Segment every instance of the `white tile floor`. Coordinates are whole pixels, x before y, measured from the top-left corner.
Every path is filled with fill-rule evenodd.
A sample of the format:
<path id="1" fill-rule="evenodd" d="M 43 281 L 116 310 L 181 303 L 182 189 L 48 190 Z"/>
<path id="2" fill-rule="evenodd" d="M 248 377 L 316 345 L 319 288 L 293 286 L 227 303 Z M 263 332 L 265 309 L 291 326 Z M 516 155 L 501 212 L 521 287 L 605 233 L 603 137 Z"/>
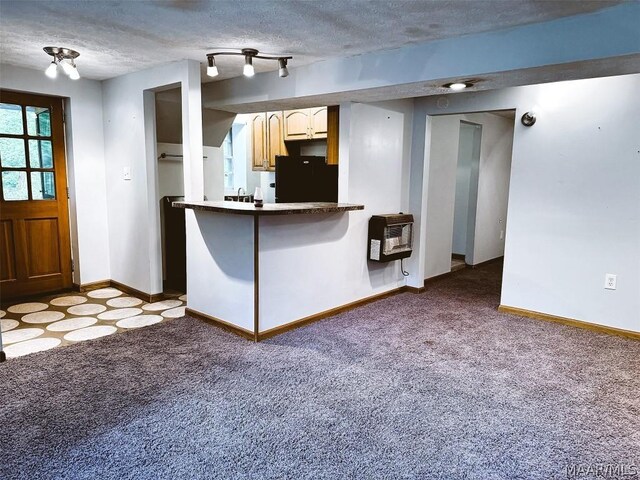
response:
<path id="1" fill-rule="evenodd" d="M 0 310 L 0 325 L 5 352 L 8 359 L 79 342 L 102 337 L 131 329 L 144 327 L 170 319 L 185 316 L 186 294 L 153 303 L 146 303 L 137 298 L 128 296 L 116 288 L 103 288 L 84 293 L 74 293 L 62 294 L 44 298 L 36 302 L 27 302 L 10 305 L 4 310 Z"/>

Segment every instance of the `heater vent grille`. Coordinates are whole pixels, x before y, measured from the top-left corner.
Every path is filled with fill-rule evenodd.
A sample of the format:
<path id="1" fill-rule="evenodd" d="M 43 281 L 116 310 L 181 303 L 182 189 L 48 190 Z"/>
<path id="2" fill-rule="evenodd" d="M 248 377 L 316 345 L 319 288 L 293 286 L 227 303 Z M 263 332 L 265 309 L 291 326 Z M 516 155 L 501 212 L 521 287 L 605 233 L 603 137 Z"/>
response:
<path id="1" fill-rule="evenodd" d="M 391 225 L 386 227 L 384 230 L 383 255 L 389 255 L 402 252 L 411 251 L 412 247 L 412 224 L 402 224 L 400 225 Z"/>

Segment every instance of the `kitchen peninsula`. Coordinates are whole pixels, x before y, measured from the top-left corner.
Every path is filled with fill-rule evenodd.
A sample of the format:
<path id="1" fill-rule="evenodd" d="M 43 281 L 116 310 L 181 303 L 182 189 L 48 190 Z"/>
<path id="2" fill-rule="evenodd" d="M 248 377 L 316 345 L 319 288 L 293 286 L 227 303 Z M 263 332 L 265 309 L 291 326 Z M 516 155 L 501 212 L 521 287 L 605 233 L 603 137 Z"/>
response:
<path id="1" fill-rule="evenodd" d="M 188 314 L 210 321 L 247 338 L 257 341 L 281 332 L 296 324 L 341 305 L 334 300 L 322 295 L 322 285 L 331 281 L 326 271 L 306 268 L 304 259 L 332 255 L 331 244 L 341 239 L 346 233 L 349 226 L 349 211 L 364 210 L 364 205 L 337 203 L 272 203 L 259 207 L 243 202 L 186 202 L 174 202 L 173 207 L 194 210 L 194 216 L 187 216 L 187 222 L 195 221 L 199 235 L 187 237 L 188 303 Z M 303 261 L 294 269 L 283 266 L 283 255 L 290 253 Z"/>

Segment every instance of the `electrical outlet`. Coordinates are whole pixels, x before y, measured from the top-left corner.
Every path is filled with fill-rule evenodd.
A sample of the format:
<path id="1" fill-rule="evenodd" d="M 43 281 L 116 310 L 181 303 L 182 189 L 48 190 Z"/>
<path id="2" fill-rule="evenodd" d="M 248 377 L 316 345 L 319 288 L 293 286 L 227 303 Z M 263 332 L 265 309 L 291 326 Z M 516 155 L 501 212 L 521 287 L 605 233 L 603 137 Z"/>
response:
<path id="1" fill-rule="evenodd" d="M 123 179 L 126 180 L 131 180 L 131 172 L 130 167 L 124 167 L 123 170 Z"/>
<path id="2" fill-rule="evenodd" d="M 504 240 L 504 230 L 500 230 L 500 240 Z"/>
<path id="3" fill-rule="evenodd" d="M 615 290 L 617 285 L 617 276 L 614 274 L 606 274 L 605 277 L 605 284 L 604 288 L 610 290 Z"/>

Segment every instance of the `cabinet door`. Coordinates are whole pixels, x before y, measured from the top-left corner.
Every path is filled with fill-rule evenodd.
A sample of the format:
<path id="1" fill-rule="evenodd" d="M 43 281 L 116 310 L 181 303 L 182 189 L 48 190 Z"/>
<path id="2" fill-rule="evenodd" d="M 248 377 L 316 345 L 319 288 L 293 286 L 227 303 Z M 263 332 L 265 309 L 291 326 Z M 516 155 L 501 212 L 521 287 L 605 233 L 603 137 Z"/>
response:
<path id="1" fill-rule="evenodd" d="M 323 138 L 327 138 L 327 107 L 320 107 L 316 108 L 309 109 L 310 123 L 311 128 L 310 133 L 311 133 L 310 138 L 317 139 Z"/>
<path id="2" fill-rule="evenodd" d="M 303 110 L 295 110 L 285 111 L 284 114 L 285 140 L 300 140 L 309 138 L 309 128 L 310 124 L 309 119 L 309 112 L 308 108 Z"/>
<path id="3" fill-rule="evenodd" d="M 265 167 L 265 163 L 267 156 L 267 145 L 266 132 L 267 128 L 266 119 L 266 113 L 259 113 L 251 117 L 250 125 L 251 129 L 252 151 L 252 162 L 253 170 L 263 170 Z"/>
<path id="4" fill-rule="evenodd" d="M 275 170 L 275 159 L 276 155 L 286 155 L 287 153 L 284 141 L 284 129 L 283 112 L 267 112 L 267 140 L 268 168 L 270 170 Z"/>

